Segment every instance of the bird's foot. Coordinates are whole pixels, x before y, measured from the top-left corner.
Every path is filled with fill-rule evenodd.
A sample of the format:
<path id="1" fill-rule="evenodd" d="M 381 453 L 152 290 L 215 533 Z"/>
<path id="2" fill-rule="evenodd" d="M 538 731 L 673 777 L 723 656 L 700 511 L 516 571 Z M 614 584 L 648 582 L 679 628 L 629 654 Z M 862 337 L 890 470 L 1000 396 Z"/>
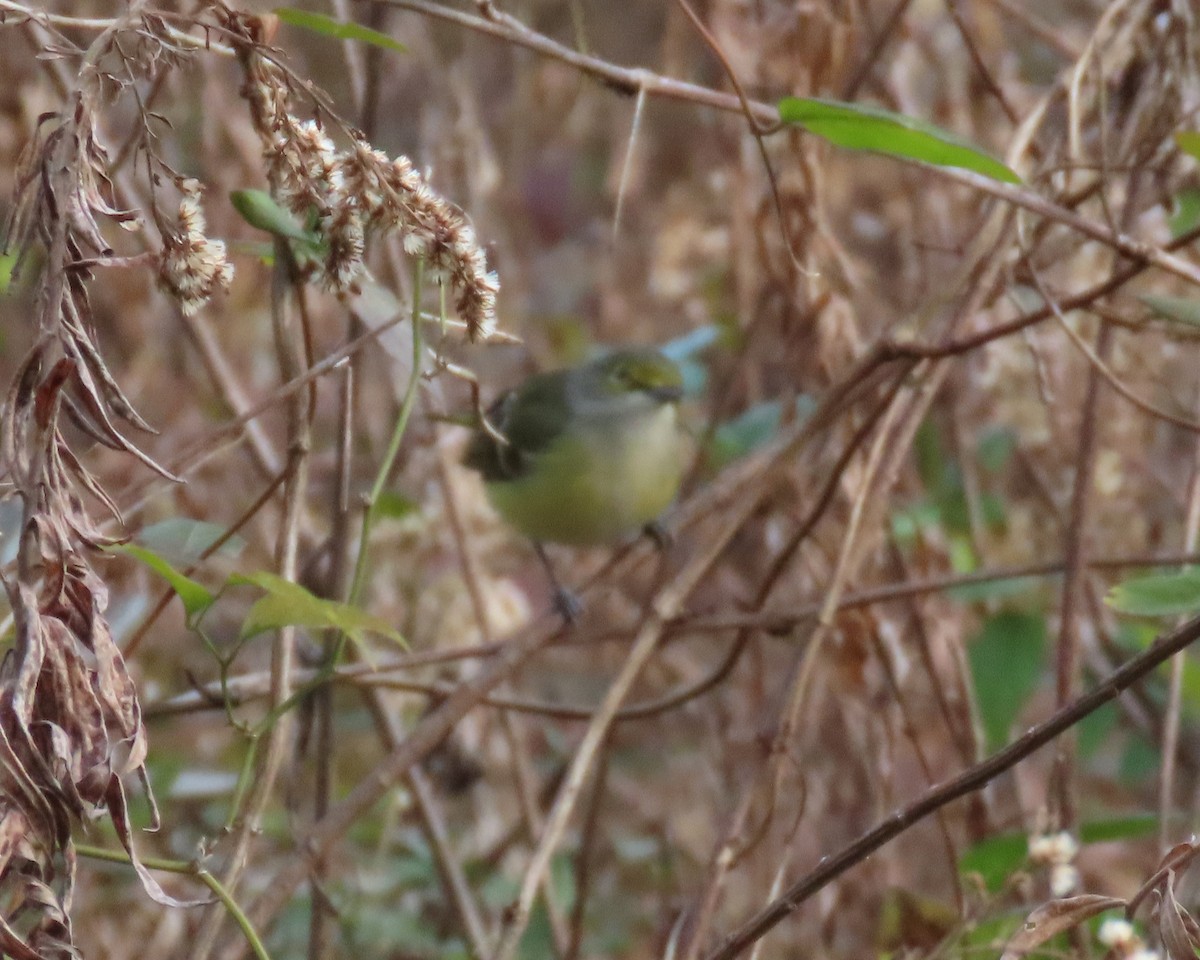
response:
<path id="1" fill-rule="evenodd" d="M 643 534 L 652 541 L 659 550 L 665 552 L 669 550 L 674 544 L 674 537 L 670 531 L 660 522 L 656 520 L 646 524 L 643 528 Z"/>
<path id="2" fill-rule="evenodd" d="M 584 609 L 583 601 L 574 593 L 557 584 L 553 590 L 552 603 L 556 613 L 560 614 L 566 626 L 574 626 L 579 621 Z"/>

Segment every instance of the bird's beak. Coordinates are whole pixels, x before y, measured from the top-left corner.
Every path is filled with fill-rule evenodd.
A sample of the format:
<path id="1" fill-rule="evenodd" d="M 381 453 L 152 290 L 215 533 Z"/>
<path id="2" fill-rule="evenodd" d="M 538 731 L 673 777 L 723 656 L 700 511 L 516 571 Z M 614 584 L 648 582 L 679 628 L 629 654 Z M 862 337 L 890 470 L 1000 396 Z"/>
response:
<path id="1" fill-rule="evenodd" d="M 682 398 L 683 392 L 682 386 L 676 385 L 664 385 L 653 389 L 649 391 L 652 397 L 663 403 L 670 403 L 677 402 Z"/>

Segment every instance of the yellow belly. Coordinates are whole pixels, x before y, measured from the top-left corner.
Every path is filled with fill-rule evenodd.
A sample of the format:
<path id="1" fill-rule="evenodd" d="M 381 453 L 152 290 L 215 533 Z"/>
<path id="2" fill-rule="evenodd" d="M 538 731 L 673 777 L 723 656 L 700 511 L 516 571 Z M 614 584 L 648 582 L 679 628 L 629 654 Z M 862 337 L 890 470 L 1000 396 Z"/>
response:
<path id="1" fill-rule="evenodd" d="M 489 483 L 487 489 L 493 505 L 508 522 L 534 540 L 575 545 L 614 544 L 658 518 L 675 497 L 681 480 L 684 453 L 673 404 L 668 404 L 639 415 L 635 421 L 623 419 L 614 424 L 583 424 L 555 442 L 549 449 L 537 456 L 529 473 L 519 479 Z"/>

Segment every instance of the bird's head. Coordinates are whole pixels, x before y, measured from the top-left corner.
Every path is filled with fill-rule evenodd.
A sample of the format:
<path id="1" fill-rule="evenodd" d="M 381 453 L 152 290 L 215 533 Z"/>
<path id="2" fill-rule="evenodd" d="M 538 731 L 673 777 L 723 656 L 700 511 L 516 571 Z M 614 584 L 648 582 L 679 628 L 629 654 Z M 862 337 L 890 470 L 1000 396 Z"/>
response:
<path id="1" fill-rule="evenodd" d="M 649 348 L 624 348 L 609 353 L 588 365 L 589 372 L 594 380 L 594 388 L 604 395 L 611 397 L 643 395 L 661 403 L 671 403 L 680 400 L 683 388 L 682 377 L 679 367 L 659 351 Z"/>

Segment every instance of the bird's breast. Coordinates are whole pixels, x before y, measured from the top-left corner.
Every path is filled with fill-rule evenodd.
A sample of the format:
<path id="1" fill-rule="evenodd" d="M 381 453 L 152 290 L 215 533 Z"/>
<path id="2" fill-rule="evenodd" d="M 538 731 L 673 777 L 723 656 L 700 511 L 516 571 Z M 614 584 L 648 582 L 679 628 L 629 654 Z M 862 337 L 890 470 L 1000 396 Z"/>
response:
<path id="1" fill-rule="evenodd" d="M 538 454 L 528 474 L 517 480 L 488 484 L 492 501 L 504 517 L 533 539 L 577 545 L 616 543 L 658 518 L 676 496 L 682 474 L 684 451 L 674 406 L 669 404 L 629 413 L 617 418 L 584 418 L 548 449 Z"/>

